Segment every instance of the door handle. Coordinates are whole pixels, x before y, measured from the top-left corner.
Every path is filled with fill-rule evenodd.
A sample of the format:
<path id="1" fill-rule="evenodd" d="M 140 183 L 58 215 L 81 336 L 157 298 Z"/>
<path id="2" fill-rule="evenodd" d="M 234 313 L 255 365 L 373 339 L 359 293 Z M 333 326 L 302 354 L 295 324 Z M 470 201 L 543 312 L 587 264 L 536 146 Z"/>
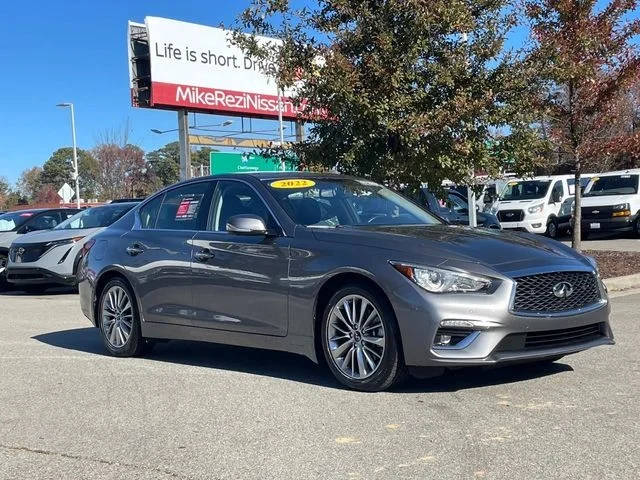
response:
<path id="1" fill-rule="evenodd" d="M 195 259 L 201 262 L 205 262 L 211 259 L 215 256 L 211 251 L 207 249 L 205 249 L 197 251 L 193 254 Z"/>
<path id="2" fill-rule="evenodd" d="M 138 244 L 133 244 L 126 247 L 126 252 L 131 256 L 135 256 L 144 252 L 144 249 Z"/>

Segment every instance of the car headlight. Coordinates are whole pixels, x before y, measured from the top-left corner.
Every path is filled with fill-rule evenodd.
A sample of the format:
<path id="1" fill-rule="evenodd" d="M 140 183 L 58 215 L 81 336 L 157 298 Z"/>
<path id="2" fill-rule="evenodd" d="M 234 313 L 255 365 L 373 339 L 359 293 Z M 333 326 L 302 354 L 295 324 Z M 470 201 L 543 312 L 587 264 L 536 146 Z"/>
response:
<path id="1" fill-rule="evenodd" d="M 60 240 L 48 242 L 45 247 L 51 248 L 63 245 L 71 244 L 75 244 L 78 241 L 84 238 L 84 236 L 78 236 L 76 237 Z"/>
<path id="2" fill-rule="evenodd" d="M 529 214 L 533 214 L 542 212 L 544 208 L 544 203 L 540 203 L 542 204 L 535 205 L 531 207 L 529 207 L 527 211 L 528 211 Z"/>
<path id="3" fill-rule="evenodd" d="M 438 268 L 405 264 L 403 263 L 391 262 L 394 268 L 410 280 L 431 293 L 479 292 L 488 290 L 491 285 L 491 279 L 485 277 Z"/>
<path id="4" fill-rule="evenodd" d="M 629 204 L 627 203 L 623 203 L 615 205 L 612 208 L 612 210 L 616 211 L 625 210 L 629 210 L 630 208 Z"/>

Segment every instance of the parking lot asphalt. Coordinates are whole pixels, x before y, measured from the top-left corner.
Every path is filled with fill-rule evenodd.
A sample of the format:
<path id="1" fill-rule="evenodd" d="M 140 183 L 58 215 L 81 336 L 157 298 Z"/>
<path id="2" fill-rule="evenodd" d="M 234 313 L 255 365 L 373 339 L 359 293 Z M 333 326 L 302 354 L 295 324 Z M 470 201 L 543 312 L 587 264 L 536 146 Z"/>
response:
<path id="1" fill-rule="evenodd" d="M 622 237 L 618 234 L 604 233 L 606 234 L 594 234 L 586 240 L 582 240 L 582 250 L 589 250 L 612 251 L 627 252 L 640 252 L 640 239 L 636 238 L 626 238 Z M 565 238 L 561 241 L 567 245 L 571 245 L 571 238 Z"/>
<path id="2" fill-rule="evenodd" d="M 123 479 L 410 478 L 548 479 L 552 478 L 639 479 L 640 397 L 640 323 L 637 316 L 640 294 L 614 297 L 612 325 L 618 344 L 573 355 L 547 366 L 520 366 L 489 370 L 463 369 L 435 379 L 413 380 L 396 391 L 370 394 L 341 389 L 324 370 L 304 358 L 288 354 L 187 342 L 161 343 L 148 358 L 119 359 L 106 356 L 97 333 L 81 315 L 75 294 L 36 295 L 0 294 L 0 479 Z"/>

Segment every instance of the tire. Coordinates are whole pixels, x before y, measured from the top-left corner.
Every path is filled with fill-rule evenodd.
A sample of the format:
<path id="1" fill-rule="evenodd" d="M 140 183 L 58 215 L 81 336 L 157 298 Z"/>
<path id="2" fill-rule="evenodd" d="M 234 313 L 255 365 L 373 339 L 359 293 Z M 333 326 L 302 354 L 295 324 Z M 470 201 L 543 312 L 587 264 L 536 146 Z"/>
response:
<path id="1" fill-rule="evenodd" d="M 325 360 L 335 378 L 344 385 L 355 390 L 372 392 L 386 390 L 406 377 L 406 368 L 402 357 L 396 320 L 392 310 L 385 302 L 380 302 L 369 289 L 356 285 L 350 285 L 342 288 L 333 295 L 323 313 L 321 325 L 321 346 Z M 354 308 L 357 318 L 355 322 L 351 321 Z M 350 312 L 346 313 L 346 306 L 350 307 Z"/>
<path id="2" fill-rule="evenodd" d="M 634 223 L 633 233 L 636 238 L 640 238 L 640 215 L 639 213 L 638 217 Z"/>
<path id="3" fill-rule="evenodd" d="M 549 238 L 556 239 L 558 238 L 559 234 L 557 219 L 553 218 L 550 218 L 547 223 L 546 230 L 546 234 Z"/>
<path id="4" fill-rule="evenodd" d="M 118 278 L 109 281 L 104 287 L 100 295 L 98 314 L 99 327 L 104 345 L 110 355 L 121 357 L 128 357 L 141 355 L 145 349 L 146 343 L 141 333 L 140 318 L 134 294 L 126 283 Z"/>

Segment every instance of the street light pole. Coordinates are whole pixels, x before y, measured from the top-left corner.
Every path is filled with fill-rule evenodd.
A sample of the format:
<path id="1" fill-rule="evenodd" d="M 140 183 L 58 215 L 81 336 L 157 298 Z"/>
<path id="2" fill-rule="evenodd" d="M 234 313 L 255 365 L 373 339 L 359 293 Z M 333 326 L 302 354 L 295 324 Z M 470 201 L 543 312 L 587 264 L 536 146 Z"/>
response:
<path id="1" fill-rule="evenodd" d="M 63 107 L 70 107 L 71 121 L 72 138 L 73 148 L 73 166 L 74 170 L 73 174 L 73 178 L 75 182 L 75 190 L 76 204 L 79 209 L 80 207 L 79 182 L 78 162 L 77 157 L 76 130 L 75 129 L 75 124 L 74 107 L 73 103 L 61 103 L 56 106 Z"/>

